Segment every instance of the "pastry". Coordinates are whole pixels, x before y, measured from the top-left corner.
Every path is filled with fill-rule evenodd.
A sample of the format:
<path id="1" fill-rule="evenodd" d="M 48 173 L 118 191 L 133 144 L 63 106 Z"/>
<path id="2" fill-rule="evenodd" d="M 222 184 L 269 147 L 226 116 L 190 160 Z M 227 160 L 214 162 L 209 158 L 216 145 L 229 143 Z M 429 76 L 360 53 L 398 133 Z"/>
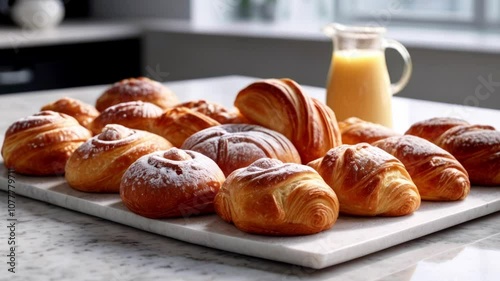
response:
<path id="1" fill-rule="evenodd" d="M 253 83 L 248 86 L 239 92 L 235 100 L 234 104 L 250 122 L 280 132 L 293 142 L 301 157 L 304 164 L 312 160 L 316 159 L 325 155 L 328 150 L 341 144 L 341 137 L 337 122 L 333 111 L 323 103 L 305 94 L 299 85 L 291 79 L 268 79 Z"/>
<path id="2" fill-rule="evenodd" d="M 470 188 L 470 183 L 467 172 L 464 168 L 451 154 L 427 140 L 411 135 L 405 135 L 386 138 L 375 142 L 372 145 L 380 148 L 399 159 L 404 165 L 418 189 L 422 200 L 445 201 L 459 200 L 463 199 L 469 194 Z"/>
<path id="3" fill-rule="evenodd" d="M 69 97 L 65 97 L 51 103 L 44 105 L 41 109 L 42 111 L 49 110 L 62 113 L 69 115 L 73 117 L 83 126 L 89 129 L 90 124 L 99 114 L 95 107 L 89 104 L 83 102 L 79 100 L 70 98 Z"/>
<path id="4" fill-rule="evenodd" d="M 419 208 L 421 200 L 418 190 L 404 166 L 398 159 L 383 150 L 365 143 L 353 145 L 343 145 L 332 149 L 323 157 L 315 160 L 307 164 L 317 171 L 335 192 L 339 200 L 341 213 L 353 215 L 368 216 L 401 216 L 410 214 Z"/>
<path id="5" fill-rule="evenodd" d="M 119 192 L 120 182 L 122 176 L 128 167 L 137 159 L 146 154 L 159 150 L 163 150 L 173 147 L 168 141 L 161 137 L 145 131 L 130 129 L 120 125 L 114 124 L 110 124 L 105 127 L 101 133 L 93 137 L 78 147 L 71 156 L 66 164 L 65 170 L 66 172 L 65 177 L 69 185 L 75 189 L 87 192 Z"/>
<path id="6" fill-rule="evenodd" d="M 95 134 L 99 134 L 107 124 L 119 124 L 132 129 L 144 130 L 148 131 L 155 120 L 163 114 L 163 110 L 159 107 L 149 102 L 136 101 L 132 101 L 114 105 L 105 109 L 101 114 L 94 119 L 90 126 L 91 131 Z"/>
<path id="7" fill-rule="evenodd" d="M 362 120 L 356 117 L 351 117 L 347 119 L 338 123 L 342 138 L 342 144 L 355 144 L 364 142 L 368 143 L 372 143 L 378 140 L 394 136 L 400 135 L 393 130 L 382 125 Z"/>
<path id="8" fill-rule="evenodd" d="M 152 218 L 186 217 L 201 214 L 214 212 L 213 201 L 225 178 L 219 167 L 211 159 L 197 152 L 172 148 L 168 150 L 154 152 L 140 158 L 129 167 L 123 176 L 120 187 L 120 195 L 125 206 L 133 212 L 145 217 Z"/>
<path id="9" fill-rule="evenodd" d="M 248 123 L 249 121 L 241 114 L 237 108 L 230 110 L 227 109 L 221 105 L 203 100 L 198 100 L 194 101 L 190 101 L 179 104 L 174 107 L 186 107 L 195 111 L 203 114 L 215 120 L 221 124 L 240 123 Z"/>
<path id="10" fill-rule="evenodd" d="M 63 174 L 65 165 L 68 159 L 75 149 L 91 137 L 91 133 L 87 129 L 80 125 L 76 119 L 66 114 L 52 111 L 42 111 L 31 116 L 19 120 L 15 122 L 7 129 L 2 147 L 2 154 L 5 166 L 9 169 L 13 169 L 17 173 L 36 176 L 46 176 Z"/>
<path id="11" fill-rule="evenodd" d="M 209 128 L 198 132 L 187 138 L 182 147 L 184 149 L 193 150 L 201 153 L 207 156 L 216 162 L 225 174 L 227 176 L 236 169 L 248 166 L 256 160 L 262 158 L 274 158 L 285 162 L 300 163 L 300 157 L 297 151 L 291 142 L 281 134 L 257 125 L 241 124 L 227 124 Z"/>
<path id="12" fill-rule="evenodd" d="M 220 123 L 213 119 L 201 113 L 197 112 L 185 107 L 173 107 L 175 108 L 168 109 L 152 122 L 150 124 L 148 130 L 165 138 L 171 142 L 175 147 L 180 147 L 188 137 L 197 132 L 210 127 L 220 125 Z"/>
<path id="13" fill-rule="evenodd" d="M 141 101 L 153 103 L 163 109 L 169 108 L 178 103 L 178 99 L 174 93 L 170 89 L 158 82 L 145 77 L 141 77 L 137 78 L 133 78 L 125 79 L 115 83 L 102 94 L 96 101 L 96 109 L 102 112 L 107 108 L 113 105 L 125 102 L 134 101 Z"/>
<path id="14" fill-rule="evenodd" d="M 461 163 L 468 173 L 470 182 L 477 185 L 500 185 L 500 131 L 496 131 L 494 127 L 485 125 L 470 125 L 465 121 L 458 119 L 452 119 L 453 122 L 445 122 L 448 118 L 435 118 L 414 124 L 407 132 L 407 134 L 415 135 L 429 140 L 450 153 Z"/>
<path id="15" fill-rule="evenodd" d="M 240 230 L 251 233 L 267 235 L 277 235 L 284 236 L 313 234 L 331 228 L 338 218 L 339 208 L 339 203 L 335 193 L 325 182 L 317 172 L 305 165 L 292 163 L 283 163 L 276 159 L 263 158 L 256 161 L 247 167 L 236 170 L 225 181 L 214 202 L 216 212 L 225 222 L 233 223 Z"/>

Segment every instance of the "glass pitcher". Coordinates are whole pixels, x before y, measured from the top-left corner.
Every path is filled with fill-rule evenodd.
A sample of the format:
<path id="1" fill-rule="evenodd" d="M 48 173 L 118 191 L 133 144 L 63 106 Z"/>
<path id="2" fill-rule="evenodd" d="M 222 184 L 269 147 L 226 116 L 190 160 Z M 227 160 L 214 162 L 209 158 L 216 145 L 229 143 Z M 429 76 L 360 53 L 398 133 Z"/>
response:
<path id="1" fill-rule="evenodd" d="M 327 96 L 326 103 L 335 113 L 337 120 L 341 121 L 353 116 L 392 128 L 392 109 L 391 102 L 392 96 L 402 90 L 410 79 L 412 68 L 411 58 L 405 47 L 397 41 L 384 38 L 386 29 L 382 27 L 363 27 L 347 26 L 335 23 L 326 26 L 323 31 L 328 36 L 332 38 L 334 47 L 327 82 Z M 393 48 L 401 54 L 405 63 L 402 76 L 397 83 L 391 84 L 385 58 L 385 48 Z"/>

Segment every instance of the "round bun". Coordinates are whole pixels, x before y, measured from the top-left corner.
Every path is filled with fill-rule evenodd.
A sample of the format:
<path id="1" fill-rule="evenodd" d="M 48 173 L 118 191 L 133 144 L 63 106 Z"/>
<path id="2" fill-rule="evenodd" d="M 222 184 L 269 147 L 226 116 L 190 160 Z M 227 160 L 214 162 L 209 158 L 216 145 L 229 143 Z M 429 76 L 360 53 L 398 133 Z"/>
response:
<path id="1" fill-rule="evenodd" d="M 194 101 L 190 101 L 179 104 L 174 107 L 186 107 L 195 111 L 203 114 L 215 120 L 221 124 L 245 123 L 249 123 L 249 120 L 242 115 L 237 108 L 230 110 L 219 104 L 202 100 L 198 100 Z"/>
<path id="2" fill-rule="evenodd" d="M 89 128 L 90 124 L 99 114 L 95 107 L 89 104 L 83 102 L 79 100 L 67 97 L 65 97 L 51 103 L 44 105 L 41 109 L 42 111 L 49 110 L 62 113 L 69 115 L 73 117 L 84 127 Z"/>
<path id="3" fill-rule="evenodd" d="M 299 154 L 291 142 L 286 137 L 279 133 L 257 125 L 239 124 L 226 124 L 205 129 L 194 134 L 185 141 L 181 148 L 199 152 L 207 156 L 216 162 L 225 174 L 227 176 L 236 169 L 248 166 L 256 160 L 262 158 L 271 158 L 278 159 L 284 162 L 300 163 L 301 161 Z"/>
<path id="4" fill-rule="evenodd" d="M 318 173 L 308 166 L 292 163 L 284 164 L 280 161 L 275 159 L 259 159 L 248 167 L 236 170 L 225 181 L 214 202 L 217 214 L 226 221 L 234 223 L 237 228 L 246 232 L 268 235 L 302 235 L 316 233 L 331 228 L 338 218 L 339 210 L 339 204 L 336 194 L 325 182 Z"/>
<path id="5" fill-rule="evenodd" d="M 155 151 L 171 148 L 172 146 L 168 141 L 161 137 L 145 131 L 137 130 L 133 130 L 117 124 L 110 124 L 103 129 L 102 133 L 93 137 L 76 149 L 66 164 L 66 172 L 65 176 L 67 181 L 70 186 L 78 190 L 88 192 L 119 192 L 120 181 L 122 176 L 128 167 L 136 160 L 142 156 Z"/>
<path id="6" fill-rule="evenodd" d="M 148 102 L 136 101 L 131 101 L 117 104 L 107 108 L 98 116 L 93 121 L 90 126 L 91 131 L 95 134 L 99 134 L 106 125 L 111 124 L 118 124 L 133 129 L 144 130 L 149 131 L 149 129 L 154 120 L 162 115 L 163 111 L 160 107 Z"/>
<path id="7" fill-rule="evenodd" d="M 399 136 L 399 134 L 393 130 L 389 128 L 382 125 L 366 121 L 356 117 L 351 117 L 337 123 L 341 132 L 343 144 L 355 144 L 364 142 L 368 143 L 372 143 L 379 140 L 395 136 Z"/>
<path id="8" fill-rule="evenodd" d="M 225 179 L 225 177 L 220 169 L 211 159 L 197 152 L 172 148 L 165 151 L 159 151 L 143 156 L 131 165 L 123 176 L 120 188 L 120 194 L 125 206 L 135 213 L 145 217 L 154 218 L 184 217 L 213 212 L 213 200 Z"/>
<path id="9" fill-rule="evenodd" d="M 131 101 L 141 101 L 153 103 L 163 109 L 166 109 L 178 103 L 178 99 L 172 91 L 165 86 L 158 82 L 145 77 L 141 77 L 137 78 L 133 78 L 125 79 L 115 83 L 109 88 L 97 99 L 96 104 L 97 110 L 101 111 L 113 105 L 120 103 Z"/>
<path id="10" fill-rule="evenodd" d="M 14 122 L 7 130 L 2 148 L 2 155 L 4 159 L 4 163 L 7 168 L 12 169 L 17 173 L 36 176 L 43 176 L 63 174 L 65 165 L 74 150 L 91 137 L 91 133 L 87 129 L 80 125 L 76 119 L 68 115 L 51 111 L 41 111 L 41 112 Z"/>

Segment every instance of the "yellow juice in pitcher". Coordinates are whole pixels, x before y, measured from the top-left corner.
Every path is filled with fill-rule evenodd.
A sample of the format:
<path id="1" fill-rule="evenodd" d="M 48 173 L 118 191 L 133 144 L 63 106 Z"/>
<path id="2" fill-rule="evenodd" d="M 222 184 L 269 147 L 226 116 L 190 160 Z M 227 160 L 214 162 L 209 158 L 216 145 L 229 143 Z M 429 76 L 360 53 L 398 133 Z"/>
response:
<path id="1" fill-rule="evenodd" d="M 388 127 L 392 127 L 391 101 L 392 96 L 390 80 L 387 69 L 384 52 L 381 50 L 338 50 L 333 54 L 332 59 L 327 87 L 327 104 L 335 113 L 337 120 L 341 121 L 353 116 L 359 117 L 364 120 L 380 124 Z"/>

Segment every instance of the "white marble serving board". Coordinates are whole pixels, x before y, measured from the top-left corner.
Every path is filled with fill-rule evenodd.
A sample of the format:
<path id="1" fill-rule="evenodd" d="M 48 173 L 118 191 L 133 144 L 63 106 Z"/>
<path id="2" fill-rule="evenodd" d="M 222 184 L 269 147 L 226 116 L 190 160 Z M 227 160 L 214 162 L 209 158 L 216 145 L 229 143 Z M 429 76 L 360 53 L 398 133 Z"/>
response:
<path id="1" fill-rule="evenodd" d="M 117 194 L 95 194 L 85 193 L 74 190 L 67 185 L 63 177 L 27 177 L 15 174 L 15 195 L 21 195 L 144 230 L 191 243 L 247 255 L 319 269 L 330 266 L 375 252 L 449 227 L 466 221 L 492 213 L 500 210 L 500 187 L 473 187 L 471 193 L 464 201 L 439 203 L 423 202 L 419 210 L 409 216 L 393 218 L 366 218 L 341 216 L 331 230 L 314 235 L 295 237 L 270 237 L 247 234 L 238 230 L 232 225 L 226 223 L 215 215 L 185 218 L 157 220 L 141 217 L 127 210 Z M 7 190 L 7 171 L 2 162 L 0 169 L 0 189 Z"/>

